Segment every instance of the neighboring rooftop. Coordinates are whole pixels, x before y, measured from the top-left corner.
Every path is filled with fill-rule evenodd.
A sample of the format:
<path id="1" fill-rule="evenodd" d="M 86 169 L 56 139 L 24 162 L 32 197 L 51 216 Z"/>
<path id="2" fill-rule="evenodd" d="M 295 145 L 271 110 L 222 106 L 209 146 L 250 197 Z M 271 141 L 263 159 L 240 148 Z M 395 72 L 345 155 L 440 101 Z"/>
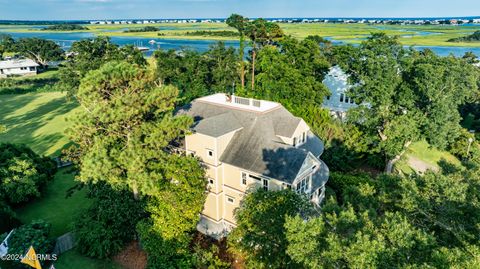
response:
<path id="1" fill-rule="evenodd" d="M 323 83 L 329 90 L 331 94 L 330 96 L 325 98 L 323 102 L 323 107 L 331 111 L 345 112 L 349 109 L 357 106 L 352 99 L 348 97 L 348 92 L 351 87 L 348 81 L 349 76 L 338 66 L 335 66 L 330 69 L 323 82 Z"/>
<path id="2" fill-rule="evenodd" d="M 0 61 L 0 69 L 6 69 L 24 67 L 35 67 L 39 66 L 36 62 L 30 59 L 12 59 L 10 60 Z"/>

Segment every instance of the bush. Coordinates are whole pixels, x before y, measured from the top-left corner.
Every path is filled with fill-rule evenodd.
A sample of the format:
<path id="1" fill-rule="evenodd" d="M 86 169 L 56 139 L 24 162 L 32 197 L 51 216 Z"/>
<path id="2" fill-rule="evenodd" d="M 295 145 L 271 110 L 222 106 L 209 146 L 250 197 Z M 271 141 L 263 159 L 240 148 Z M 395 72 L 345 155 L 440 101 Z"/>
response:
<path id="1" fill-rule="evenodd" d="M 214 269 L 212 268 L 220 269 L 224 268 L 225 269 L 230 268 L 230 263 L 223 261 L 219 258 L 220 252 L 219 247 L 213 244 L 207 249 L 201 247 L 199 244 L 194 247 L 193 262 L 195 268 L 206 269 Z"/>
<path id="2" fill-rule="evenodd" d="M 38 220 L 25 225 L 21 226 L 15 230 L 9 240 L 9 254 L 15 254 L 24 255 L 28 250 L 31 245 L 37 254 L 50 254 L 53 249 L 54 245 L 54 240 L 49 238 L 50 228 L 50 224 L 42 220 Z M 11 263 L 10 267 L 15 268 L 25 268 L 17 261 Z"/>
<path id="3" fill-rule="evenodd" d="M 147 268 L 194 268 L 193 263 L 193 257 L 188 248 L 191 241 L 191 236 L 187 233 L 182 233 L 176 237 L 166 238 L 162 235 L 162 231 L 154 225 L 151 221 L 143 220 L 137 226 L 137 230 L 140 236 L 142 248 L 148 253 L 148 259 Z"/>
<path id="4" fill-rule="evenodd" d="M 8 232 L 15 227 L 18 227 L 21 223 L 16 217 L 16 215 L 6 203 L 0 200 L 0 234 L 5 233 L 3 232 Z"/>
<path id="5" fill-rule="evenodd" d="M 0 80 L 0 94 L 22 94 L 34 92 L 46 92 L 59 91 L 56 88 L 56 84 L 58 81 L 57 77 L 46 78 L 26 77 L 27 78 L 18 79 L 8 78 Z"/>
<path id="6" fill-rule="evenodd" d="M 0 144 L 0 197 L 9 204 L 16 204 L 28 201 L 34 197 L 39 197 L 42 190 L 48 181 L 52 179 L 56 171 L 56 165 L 54 161 L 48 158 L 39 156 L 26 146 L 9 144 Z"/>
<path id="7" fill-rule="evenodd" d="M 82 253 L 90 257 L 99 258 L 107 258 L 117 253 L 128 243 L 135 239 L 135 231 L 136 225 L 143 216 L 143 202 L 134 200 L 133 194 L 127 191 L 116 191 L 105 185 L 99 185 L 90 186 L 90 197 L 95 199 L 94 203 L 82 216 L 76 223 L 74 231 L 78 244 L 78 250 Z"/>

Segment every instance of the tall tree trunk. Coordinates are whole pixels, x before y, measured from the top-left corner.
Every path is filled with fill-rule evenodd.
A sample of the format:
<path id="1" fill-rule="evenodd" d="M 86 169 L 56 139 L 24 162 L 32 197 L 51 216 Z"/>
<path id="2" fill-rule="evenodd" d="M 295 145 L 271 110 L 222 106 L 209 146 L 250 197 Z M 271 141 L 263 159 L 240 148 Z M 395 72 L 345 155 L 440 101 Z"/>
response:
<path id="1" fill-rule="evenodd" d="M 244 64 L 245 66 L 244 57 L 244 49 L 245 51 L 244 42 L 244 36 L 245 35 L 241 34 L 240 39 L 240 49 L 239 53 L 240 59 L 240 69 L 241 86 L 242 90 L 244 89 L 245 85 L 245 79 Z"/>
<path id="2" fill-rule="evenodd" d="M 140 198 L 137 184 L 135 182 L 132 187 L 132 190 L 134 197 L 135 200 L 139 200 Z"/>
<path id="3" fill-rule="evenodd" d="M 255 47 L 252 52 L 252 75 L 251 73 L 252 80 L 251 85 L 252 83 L 252 91 L 254 90 L 255 82 L 255 66 L 256 52 Z"/>
<path id="4" fill-rule="evenodd" d="M 404 145 L 404 150 L 397 155 L 392 159 L 387 161 L 387 163 L 385 169 L 385 173 L 390 174 L 393 172 L 393 167 L 395 163 L 399 161 L 406 151 L 410 145 L 411 143 L 411 141 L 407 141 Z"/>

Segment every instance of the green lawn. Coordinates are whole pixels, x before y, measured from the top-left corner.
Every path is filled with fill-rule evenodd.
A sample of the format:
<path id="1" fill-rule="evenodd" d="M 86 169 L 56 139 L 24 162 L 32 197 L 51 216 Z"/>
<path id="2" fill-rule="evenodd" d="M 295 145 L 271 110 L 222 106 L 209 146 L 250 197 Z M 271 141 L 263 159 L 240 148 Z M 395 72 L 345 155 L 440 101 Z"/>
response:
<path id="1" fill-rule="evenodd" d="M 51 237 L 57 237 L 66 233 L 72 230 L 72 224 L 79 216 L 81 212 L 90 206 L 91 201 L 85 197 L 85 190 L 75 192 L 72 196 L 66 197 L 67 191 L 75 185 L 73 174 L 68 172 L 69 168 L 65 168 L 59 170 L 55 176 L 54 180 L 48 184 L 44 192 L 43 197 L 39 198 L 25 206 L 15 210 L 22 222 L 27 223 L 37 219 L 42 219 L 50 223 L 52 226 Z"/>
<path id="2" fill-rule="evenodd" d="M 7 132 L 0 135 L 0 142 L 23 143 L 27 145 L 40 155 L 57 156 L 60 152 L 69 142 L 64 134 L 64 130 L 68 125 L 64 118 L 73 114 L 77 107 L 74 103 L 66 102 L 65 93 L 55 92 L 48 92 L 44 93 L 33 93 L 0 95 L 0 125 L 7 125 Z M 92 202 L 85 197 L 85 190 L 75 193 L 70 197 L 66 198 L 67 190 L 75 185 L 74 175 L 68 172 L 68 168 L 58 170 L 54 180 L 47 185 L 43 196 L 20 208 L 15 209 L 18 216 L 25 224 L 36 219 L 42 219 L 52 224 L 51 237 L 57 237 L 72 230 L 72 225 L 82 211 L 88 207 Z M 60 269 L 80 268 L 89 269 L 118 269 L 114 262 L 107 260 L 101 260 L 86 258 L 74 251 L 70 251 L 61 255 L 55 266 Z M 53 75 L 46 73 L 41 76 Z"/>
<path id="3" fill-rule="evenodd" d="M 430 167 L 438 169 L 439 165 L 438 164 L 442 159 L 459 166 L 461 165 L 460 161 L 454 156 L 448 152 L 439 150 L 430 146 L 426 141 L 422 141 L 418 142 L 412 143 L 403 157 L 395 166 L 396 169 L 406 174 L 411 174 L 414 170 L 410 166 L 407 161 L 411 157 L 415 158 L 423 162 Z"/>
<path id="4" fill-rule="evenodd" d="M 73 248 L 73 250 L 68 251 L 59 256 L 58 260 L 54 264 L 56 269 L 74 269 L 78 268 L 85 269 L 119 269 L 123 268 L 123 267 L 110 260 L 99 260 L 90 258 L 83 256 L 77 252 Z"/>
<path id="5" fill-rule="evenodd" d="M 52 91 L 55 83 L 58 82 L 58 69 L 49 69 L 49 70 L 38 74 L 34 76 L 20 77 L 15 77 L 4 79 L 0 79 L 0 94 L 17 94 L 33 92 L 43 92 Z"/>
<path id="6" fill-rule="evenodd" d="M 27 145 L 39 154 L 51 156 L 58 156 L 63 148 L 69 143 L 68 139 L 64 136 L 64 131 L 69 124 L 64 120 L 69 114 L 70 116 L 77 107 L 75 103 L 66 101 L 64 93 L 56 92 L 49 92 L 45 93 L 36 93 L 5 95 L 0 95 L 0 106 L 1 110 L 0 117 L 0 125 L 5 125 L 7 128 L 7 132 L 0 135 L 0 142 L 23 143 Z"/>

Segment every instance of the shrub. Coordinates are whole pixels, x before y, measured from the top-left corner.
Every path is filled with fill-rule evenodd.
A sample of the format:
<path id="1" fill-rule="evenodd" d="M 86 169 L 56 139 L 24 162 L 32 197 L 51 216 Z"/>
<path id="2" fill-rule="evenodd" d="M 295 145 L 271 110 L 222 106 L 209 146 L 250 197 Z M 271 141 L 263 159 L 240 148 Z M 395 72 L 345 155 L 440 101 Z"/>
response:
<path id="1" fill-rule="evenodd" d="M 116 191 L 105 185 L 98 185 L 90 186 L 90 197 L 95 199 L 94 203 L 82 216 L 77 222 L 74 230 L 78 244 L 78 250 L 82 253 L 90 257 L 99 258 L 104 258 L 109 257 L 119 252 L 124 246 L 135 238 L 135 228 L 137 223 L 144 215 L 142 202 L 134 200 L 133 194 L 127 191 Z"/>
<path id="2" fill-rule="evenodd" d="M 8 204 L 16 204 L 28 201 L 34 197 L 39 197 L 43 188 L 48 181 L 52 179 L 56 171 L 56 165 L 54 161 L 48 158 L 39 156 L 26 146 L 9 144 L 0 144 L 0 195 Z"/>
<path id="3" fill-rule="evenodd" d="M 50 228 L 51 228 L 50 224 L 42 220 L 38 220 L 32 222 L 28 224 L 23 225 L 16 229 L 12 235 L 9 240 L 9 254 L 15 254 L 24 255 L 28 250 L 31 245 L 37 254 L 50 254 L 53 249 L 54 245 L 54 241 L 49 238 Z M 9 268 L 25 268 L 18 261 L 14 261 Z"/>
<path id="4" fill-rule="evenodd" d="M 4 202 L 0 200 L 0 234 L 5 232 L 9 232 L 12 228 L 17 227 L 22 223 L 17 219 L 15 214 L 8 205 Z"/>

